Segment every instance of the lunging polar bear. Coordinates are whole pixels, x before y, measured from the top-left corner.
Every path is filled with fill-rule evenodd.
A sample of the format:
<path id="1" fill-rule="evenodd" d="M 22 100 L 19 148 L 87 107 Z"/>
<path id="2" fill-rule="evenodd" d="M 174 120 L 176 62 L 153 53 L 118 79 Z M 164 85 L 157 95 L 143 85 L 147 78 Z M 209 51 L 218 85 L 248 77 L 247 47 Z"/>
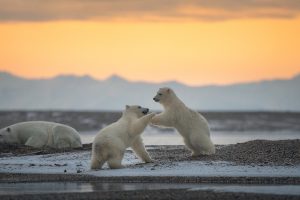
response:
<path id="1" fill-rule="evenodd" d="M 154 113 L 148 114 L 149 110 L 148 108 L 143 108 L 140 106 L 129 106 L 127 105 L 125 110 L 123 111 L 122 116 L 117 122 L 111 124 L 100 131 L 96 136 L 93 143 L 92 148 L 91 169 L 100 169 L 107 160 L 107 162 L 109 167 L 113 169 L 120 168 L 124 167 L 121 164 L 126 148 L 131 147 L 135 152 L 143 161 L 148 162 L 152 162 L 152 160 L 148 154 L 145 148 L 140 135 L 148 124 L 153 116 L 155 115 Z"/>
<path id="2" fill-rule="evenodd" d="M 176 95 L 172 89 L 168 88 L 160 88 L 153 100 L 162 104 L 164 108 L 163 112 L 153 117 L 151 121 L 153 125 L 168 127 L 174 127 L 181 134 L 184 139 L 184 142 L 189 149 L 192 150 L 192 156 L 205 155 L 215 154 L 215 148 L 210 138 L 210 132 L 208 124 L 205 118 L 197 112 L 194 111 L 185 106 L 185 105 Z"/>
<path id="3" fill-rule="evenodd" d="M 0 130 L 0 140 L 5 143 L 9 143 L 24 144 L 28 146 L 39 148 L 47 146 L 47 147 L 58 148 L 69 148 L 69 147 L 73 148 L 82 147 L 81 139 L 79 133 L 73 128 L 69 126 L 62 124 L 52 122 L 40 121 L 30 121 L 28 122 L 23 122 L 12 125 L 7 127 Z"/>

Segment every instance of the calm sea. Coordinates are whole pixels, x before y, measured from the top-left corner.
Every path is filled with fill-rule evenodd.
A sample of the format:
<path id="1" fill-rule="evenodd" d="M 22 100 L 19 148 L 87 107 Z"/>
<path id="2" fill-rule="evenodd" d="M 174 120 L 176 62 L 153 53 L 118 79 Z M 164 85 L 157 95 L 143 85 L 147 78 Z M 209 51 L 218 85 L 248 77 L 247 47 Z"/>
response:
<path id="1" fill-rule="evenodd" d="M 210 112 L 202 114 L 207 118 L 210 125 L 212 141 L 216 144 L 232 144 L 244 142 L 252 140 L 271 140 L 300 139 L 300 113 L 265 112 Z M 142 137 L 146 145 L 179 145 L 183 144 L 182 138 L 176 130 L 172 129 L 162 129 L 150 126 L 148 126 L 143 133 Z M 81 131 L 82 138 L 84 143 L 88 143 L 92 142 L 95 135 L 99 130 Z M 103 127 L 107 126 L 104 123 Z"/>
<path id="2" fill-rule="evenodd" d="M 300 139 L 300 113 L 294 112 L 202 112 L 203 116 L 208 120 L 211 130 L 211 138 L 215 144 L 231 144 L 259 139 L 273 140 L 292 139 Z M 36 120 L 51 121 L 66 124 L 73 127 L 80 132 L 83 143 L 91 143 L 93 140 L 97 132 L 102 128 L 115 121 L 121 116 L 121 112 L 110 112 L 78 111 L 0 111 L 0 128 L 19 122 L 26 121 L 32 121 Z M 148 126 L 142 136 L 146 145 L 177 145 L 184 144 L 181 137 L 174 129 L 161 129 L 154 127 Z"/>

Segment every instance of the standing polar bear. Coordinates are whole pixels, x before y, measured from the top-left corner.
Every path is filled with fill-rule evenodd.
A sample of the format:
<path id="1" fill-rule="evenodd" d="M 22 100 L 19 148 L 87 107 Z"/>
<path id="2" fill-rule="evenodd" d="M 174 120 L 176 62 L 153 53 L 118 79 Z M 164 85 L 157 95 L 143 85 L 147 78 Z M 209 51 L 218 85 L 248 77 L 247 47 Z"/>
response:
<path id="1" fill-rule="evenodd" d="M 73 148 L 82 147 L 81 139 L 79 133 L 73 128 L 69 126 L 62 124 L 52 122 L 40 121 L 31 121 L 27 122 L 23 122 L 12 125 L 7 127 L 0 130 L 0 140 L 5 143 L 13 143 L 22 144 L 33 147 L 40 148 L 45 146 L 55 148 Z"/>
<path id="2" fill-rule="evenodd" d="M 215 154 L 215 148 L 210 138 L 210 132 L 208 124 L 205 118 L 197 112 L 194 111 L 185 106 L 185 104 L 178 98 L 173 90 L 169 88 L 160 88 L 153 100 L 162 104 L 164 108 L 163 112 L 153 117 L 151 121 L 153 125 L 168 127 L 174 127 L 181 134 L 184 139 L 184 142 L 189 149 L 192 150 L 192 156 L 205 155 Z"/>
<path id="3" fill-rule="evenodd" d="M 154 113 L 148 114 L 149 110 L 148 108 L 143 108 L 140 106 L 130 106 L 126 105 L 126 109 L 123 111 L 122 116 L 118 121 L 111 124 L 103 129 L 97 134 L 95 138 L 92 146 L 91 169 L 101 169 L 106 160 L 110 168 L 115 169 L 124 167 L 121 164 L 126 148 L 131 147 L 135 152 L 143 161 L 148 162 L 153 162 L 146 150 L 143 143 L 140 135 L 144 130 L 152 118 L 155 114 Z"/>

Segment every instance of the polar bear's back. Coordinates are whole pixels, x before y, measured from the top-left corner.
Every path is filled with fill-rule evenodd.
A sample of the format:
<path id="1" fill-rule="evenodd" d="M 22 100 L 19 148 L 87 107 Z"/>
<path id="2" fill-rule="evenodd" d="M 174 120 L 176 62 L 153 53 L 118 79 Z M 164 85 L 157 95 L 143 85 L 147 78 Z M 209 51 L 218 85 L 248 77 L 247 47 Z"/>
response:
<path id="1" fill-rule="evenodd" d="M 48 139 L 48 133 L 56 123 L 41 121 L 30 121 L 26 122 L 22 122 L 11 125 L 10 128 L 12 133 L 10 134 L 15 134 L 20 141 L 20 143 L 22 143 L 26 144 L 26 141 L 31 137 L 40 137 L 40 140 L 43 140 L 42 144 L 43 143 L 47 144 L 46 143 Z"/>
<path id="2" fill-rule="evenodd" d="M 123 125 L 124 124 L 120 121 L 118 121 L 116 122 L 111 124 L 100 130 L 97 134 L 95 138 L 93 143 L 96 143 L 100 145 L 105 146 L 117 147 L 121 149 L 126 148 L 124 144 L 124 138 L 123 140 L 124 134 L 124 132 L 126 132 L 127 127 Z"/>
<path id="3" fill-rule="evenodd" d="M 210 130 L 209 125 L 206 119 L 199 113 L 195 111 L 193 111 L 197 116 L 197 121 L 195 118 L 195 123 L 197 123 L 200 125 L 198 126 L 202 131 L 203 132 L 209 136 L 210 136 Z"/>
<path id="4" fill-rule="evenodd" d="M 30 146 L 36 147 L 49 146 L 55 148 L 82 147 L 81 139 L 79 133 L 73 128 L 69 126 L 62 124 L 53 122 L 41 121 L 31 121 L 27 122 L 23 122 L 15 124 L 10 126 L 14 134 L 16 134 L 20 140 L 20 144 L 21 143 L 27 144 L 27 141 L 34 138 L 34 142 L 28 144 Z M 34 144 L 36 143 L 40 144 L 37 146 Z"/>
<path id="5" fill-rule="evenodd" d="M 55 147 L 60 148 L 66 148 L 70 147 L 75 148 L 82 147 L 82 144 L 80 136 L 78 132 L 73 128 L 72 127 L 61 124 L 56 124 L 53 128 L 53 143 Z"/>

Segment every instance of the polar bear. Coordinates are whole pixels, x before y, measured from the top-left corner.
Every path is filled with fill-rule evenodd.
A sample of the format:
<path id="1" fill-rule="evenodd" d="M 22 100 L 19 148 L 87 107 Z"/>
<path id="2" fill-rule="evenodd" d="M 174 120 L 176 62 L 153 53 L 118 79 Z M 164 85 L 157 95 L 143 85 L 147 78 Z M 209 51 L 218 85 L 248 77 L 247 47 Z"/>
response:
<path id="1" fill-rule="evenodd" d="M 69 147 L 73 148 L 82 147 L 81 139 L 79 134 L 76 130 L 69 126 L 62 124 L 52 122 L 40 121 L 29 121 L 27 122 L 17 123 L 7 127 L 0 130 L 0 140 L 5 143 L 11 143 L 24 144 L 28 146 L 39 148 L 43 147 L 62 148 L 69 148 Z"/>
<path id="2" fill-rule="evenodd" d="M 125 152 L 126 148 L 131 147 L 135 152 L 145 163 L 152 162 L 152 160 L 150 157 L 145 148 L 140 135 L 148 124 L 153 116 L 156 115 L 153 113 L 147 114 L 150 110 L 137 105 L 130 106 L 126 105 L 126 108 L 123 112 L 121 118 L 117 121 L 102 129 L 96 136 L 93 142 L 92 149 L 91 165 L 91 169 L 101 169 L 104 163 L 107 161 L 109 167 L 112 169 L 122 168 L 123 167 L 121 163 Z"/>
<path id="3" fill-rule="evenodd" d="M 181 135 L 184 139 L 185 144 L 192 152 L 192 156 L 205 155 L 215 154 L 215 148 L 210 138 L 210 132 L 209 128 L 208 123 L 204 117 L 197 112 L 194 111 L 185 106 L 185 104 L 178 98 L 173 90 L 169 88 L 160 88 L 153 100 L 160 103 L 164 108 L 163 112 L 154 116 L 151 121 L 152 125 L 167 127 L 174 127 Z"/>

